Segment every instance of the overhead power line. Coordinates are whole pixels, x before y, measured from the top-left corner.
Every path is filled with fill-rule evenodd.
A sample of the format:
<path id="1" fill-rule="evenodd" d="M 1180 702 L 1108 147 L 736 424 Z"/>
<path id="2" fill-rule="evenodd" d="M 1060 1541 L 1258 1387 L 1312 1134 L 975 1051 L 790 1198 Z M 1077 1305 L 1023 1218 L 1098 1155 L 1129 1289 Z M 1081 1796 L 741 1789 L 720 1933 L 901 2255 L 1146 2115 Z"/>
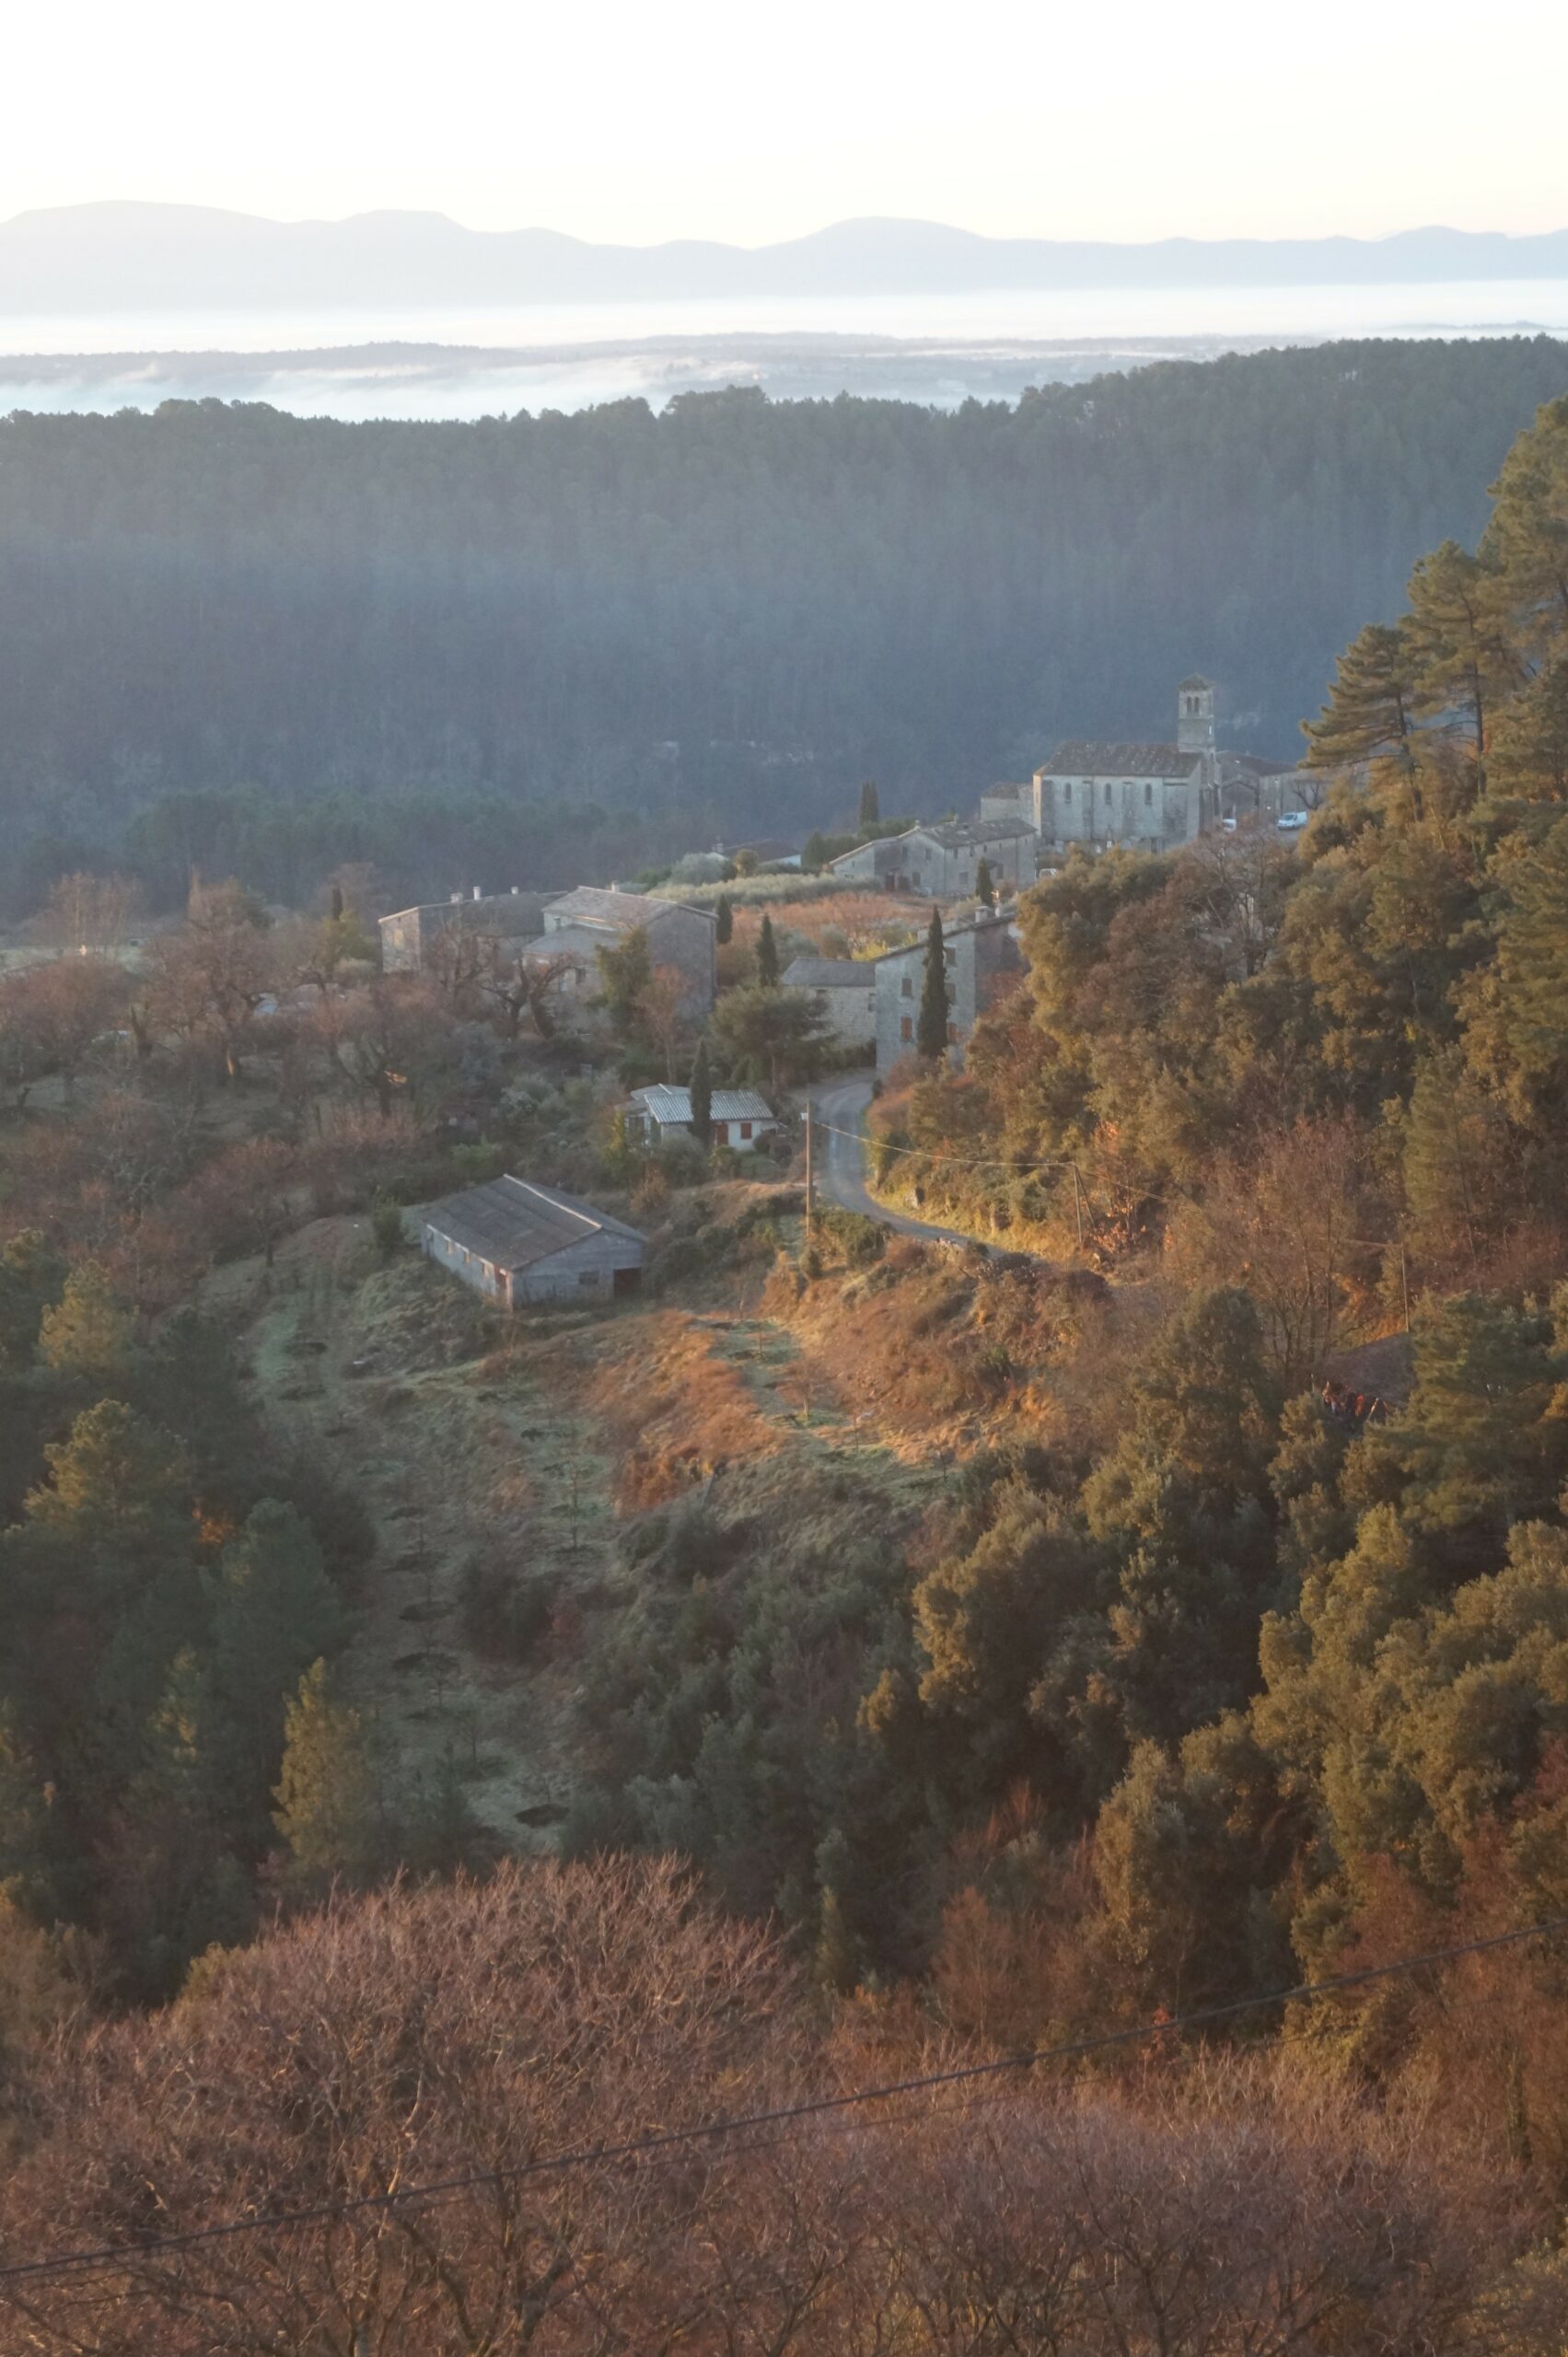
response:
<path id="1" fill-rule="evenodd" d="M 724 2116 L 688 2127 L 650 2131 L 618 2142 L 568 2150 L 521 2164 L 310 2205 L 297 2210 L 233 2219 L 119 2246 L 98 2247 L 0 2265 L 0 2283 L 123 2266 L 162 2254 L 254 2235 L 276 2235 L 373 2213 L 391 2212 L 517 2182 L 634 2160 L 672 2148 L 725 2140 L 759 2129 L 789 2126 L 865 2107 L 1076 2060 L 1156 2038 L 1172 2038 L 1252 2012 L 1295 2003 L 1311 2004 L 1365 1985 L 1568 1933 L 1568 1914 L 1525 1928 L 1482 1937 L 1260 1995 L 1219 2002 L 1181 2014 L 872 2086 L 749 2113 Z"/>

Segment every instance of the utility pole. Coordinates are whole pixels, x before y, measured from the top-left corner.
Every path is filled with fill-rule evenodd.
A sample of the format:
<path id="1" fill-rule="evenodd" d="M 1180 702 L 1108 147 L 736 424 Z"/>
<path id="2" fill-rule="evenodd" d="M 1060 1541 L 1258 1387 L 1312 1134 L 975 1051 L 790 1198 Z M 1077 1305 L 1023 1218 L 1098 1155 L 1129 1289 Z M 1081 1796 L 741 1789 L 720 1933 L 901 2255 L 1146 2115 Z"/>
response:
<path id="1" fill-rule="evenodd" d="M 812 1100 L 808 1093 L 806 1102 L 805 1117 L 806 1189 L 806 1231 L 808 1242 L 814 1234 L 813 1120 Z"/>
<path id="2" fill-rule="evenodd" d="M 1404 1318 L 1404 1329 L 1408 1335 L 1411 1330 L 1411 1311 L 1407 1250 L 1402 1237 L 1400 1244 L 1400 1255 Z"/>
<path id="3" fill-rule="evenodd" d="M 1083 1248 L 1084 1237 L 1082 1195 L 1079 1175 L 1075 1162 L 1071 1165 L 1074 1186 L 1077 1245 L 1080 1254 Z"/>

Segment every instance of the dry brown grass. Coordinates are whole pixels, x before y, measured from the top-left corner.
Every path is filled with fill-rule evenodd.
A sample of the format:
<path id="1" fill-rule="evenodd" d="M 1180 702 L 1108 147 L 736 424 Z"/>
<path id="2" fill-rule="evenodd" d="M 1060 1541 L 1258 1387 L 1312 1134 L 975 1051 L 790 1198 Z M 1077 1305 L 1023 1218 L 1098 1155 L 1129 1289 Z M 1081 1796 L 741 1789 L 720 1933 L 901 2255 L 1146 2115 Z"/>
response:
<path id="1" fill-rule="evenodd" d="M 606 1428 L 620 1455 L 614 1492 L 618 1511 L 633 1514 L 669 1501 L 730 1461 L 770 1454 L 779 1446 L 779 1434 L 761 1411 L 738 1368 L 718 1352 L 714 1333 L 686 1311 L 671 1309 L 616 1324 L 613 1350 L 595 1360 L 583 1392 L 584 1403 Z"/>
<path id="2" fill-rule="evenodd" d="M 846 892 L 825 897 L 770 904 L 767 911 L 776 935 L 785 931 L 808 940 L 823 954 L 842 956 L 878 948 L 889 933 L 918 932 L 929 919 L 929 904 L 881 892 Z M 748 947 L 754 946 L 763 911 L 759 907 L 741 907 L 735 910 L 735 938 Z"/>

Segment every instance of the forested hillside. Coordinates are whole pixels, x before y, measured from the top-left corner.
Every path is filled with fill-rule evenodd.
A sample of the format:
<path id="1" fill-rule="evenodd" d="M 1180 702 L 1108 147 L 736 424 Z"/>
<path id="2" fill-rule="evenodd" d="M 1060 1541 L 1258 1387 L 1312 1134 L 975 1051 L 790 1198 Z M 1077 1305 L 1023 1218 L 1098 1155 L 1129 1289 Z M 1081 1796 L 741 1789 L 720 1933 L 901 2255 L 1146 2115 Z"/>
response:
<path id="1" fill-rule="evenodd" d="M 110 954 L 124 888 L 65 877 L 54 900 L 69 954 L 0 977 L 0 2352 L 541 2351 L 1231 2357 L 1558 2357 L 1565 2343 L 1568 1924 L 1568 396 L 1515 439 L 1475 547 L 1441 542 L 1342 654 L 1308 744 L 1335 781 L 1295 850 L 1249 823 L 1164 857 L 1074 854 L 1023 898 L 1028 974 L 974 1026 L 965 1068 L 911 1055 L 875 1104 L 872 1178 L 974 1239 L 935 1243 L 826 1207 L 693 1134 L 647 1147 L 627 1133 L 625 1087 L 696 1056 L 645 964 L 604 961 L 605 1007 L 536 1019 L 503 971 L 466 958 L 382 975 L 340 886 L 313 920 L 211 883 L 133 959 Z M 624 1208 L 649 1237 L 644 1295 L 501 1317 L 410 1250 L 404 1211 L 508 1167 Z M 771 977 L 798 926 L 851 923 L 854 895 L 732 909 L 703 1064 L 732 1080 L 790 1004 Z M 1047 2048 L 1046 2067 L 820 2116 L 823 2097 Z M 721 2111 L 746 2131 L 672 2141 Z M 413 2193 L 479 2175 L 449 2206 Z"/>
<path id="2" fill-rule="evenodd" d="M 182 892 L 191 862 L 292 900 L 341 859 L 372 859 L 408 894 L 466 880 L 562 882 L 630 867 L 704 836 L 830 821 L 862 776 L 877 776 L 899 806 L 940 807 L 1037 761 L 1059 732 L 1155 734 L 1167 726 L 1173 681 L 1196 665 L 1225 685 L 1231 738 L 1290 760 L 1334 654 L 1366 615 L 1389 606 L 1420 549 L 1480 529 L 1486 489 L 1513 435 L 1568 378 L 1563 346 L 1541 337 L 1500 342 L 1350 344 L 1149 369 L 950 414 L 865 401 L 773 405 L 749 391 L 679 399 L 657 418 L 642 402 L 472 424 L 343 424 L 212 402 L 168 405 L 153 416 L 15 416 L 0 427 L 0 807 L 15 853 L 1 890 L 20 909 L 65 866 L 111 852 L 166 901 Z"/>

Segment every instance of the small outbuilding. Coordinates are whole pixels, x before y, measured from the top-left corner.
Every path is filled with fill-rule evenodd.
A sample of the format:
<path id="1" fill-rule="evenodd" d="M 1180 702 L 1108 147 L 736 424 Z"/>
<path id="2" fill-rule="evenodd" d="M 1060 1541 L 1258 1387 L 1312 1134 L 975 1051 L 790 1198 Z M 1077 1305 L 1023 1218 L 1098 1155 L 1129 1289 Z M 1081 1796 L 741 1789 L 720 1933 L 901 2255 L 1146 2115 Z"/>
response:
<path id="1" fill-rule="evenodd" d="M 645 1248 L 645 1237 L 632 1227 L 563 1192 L 508 1175 L 432 1203 L 418 1215 L 421 1247 L 427 1256 L 501 1306 L 515 1308 L 526 1302 L 604 1299 L 633 1293 L 640 1285 Z"/>
<path id="2" fill-rule="evenodd" d="M 781 1125 L 765 1098 L 754 1090 L 714 1089 L 711 1096 L 710 1143 L 743 1152 L 752 1151 L 763 1139 L 775 1133 Z M 691 1090 L 687 1087 L 659 1085 L 633 1090 L 627 1114 L 628 1130 L 650 1143 L 659 1143 L 668 1137 L 691 1134 Z"/>

